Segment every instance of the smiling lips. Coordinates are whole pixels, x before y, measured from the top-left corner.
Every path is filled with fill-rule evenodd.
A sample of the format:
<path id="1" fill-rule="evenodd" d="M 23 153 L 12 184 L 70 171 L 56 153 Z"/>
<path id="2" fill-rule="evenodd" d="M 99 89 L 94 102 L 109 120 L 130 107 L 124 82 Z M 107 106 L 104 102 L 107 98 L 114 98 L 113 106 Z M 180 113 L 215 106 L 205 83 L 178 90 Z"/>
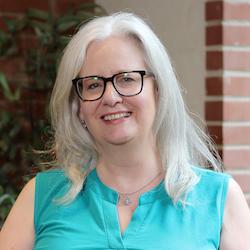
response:
<path id="1" fill-rule="evenodd" d="M 116 120 L 122 118 L 126 118 L 130 116 L 131 114 L 131 112 L 121 112 L 123 113 L 119 113 L 107 115 L 102 116 L 102 119 L 106 121 Z"/>

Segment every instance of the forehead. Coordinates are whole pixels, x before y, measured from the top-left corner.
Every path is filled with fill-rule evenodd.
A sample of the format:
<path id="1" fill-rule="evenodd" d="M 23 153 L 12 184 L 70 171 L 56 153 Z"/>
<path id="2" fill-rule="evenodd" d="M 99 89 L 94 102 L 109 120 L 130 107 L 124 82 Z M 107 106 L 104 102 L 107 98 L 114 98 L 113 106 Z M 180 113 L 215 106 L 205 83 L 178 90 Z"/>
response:
<path id="1" fill-rule="evenodd" d="M 140 43 L 134 38 L 126 36 L 111 36 L 102 40 L 93 41 L 88 47 L 86 53 L 84 63 L 80 72 L 82 76 L 87 74 L 96 75 L 94 74 L 108 75 L 113 74 L 124 71 L 136 70 L 145 69 L 146 67 L 144 52 Z"/>

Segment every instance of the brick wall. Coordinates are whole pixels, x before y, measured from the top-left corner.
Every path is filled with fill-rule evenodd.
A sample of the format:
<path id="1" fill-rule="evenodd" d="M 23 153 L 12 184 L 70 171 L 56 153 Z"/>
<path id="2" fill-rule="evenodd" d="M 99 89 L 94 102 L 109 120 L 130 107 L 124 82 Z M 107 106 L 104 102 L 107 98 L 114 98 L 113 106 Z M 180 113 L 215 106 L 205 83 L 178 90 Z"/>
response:
<path id="1" fill-rule="evenodd" d="M 208 126 L 211 134 L 218 145 L 224 162 L 226 171 L 233 175 L 242 188 L 246 196 L 249 206 L 250 204 L 250 1 L 228 0 L 222 1 L 206 1 L 205 9 L 206 13 L 206 96 L 205 114 Z"/>
<path id="2" fill-rule="evenodd" d="M 2 89 L 0 86 L 0 111 L 7 111 L 11 113 L 8 125 L 4 127 L 4 133 L 9 135 L 10 141 L 6 140 L 6 152 L 0 154 L 0 169 L 1 167 L 0 186 L 15 188 L 19 191 L 27 180 L 26 177 L 30 178 L 37 170 L 37 166 L 31 158 L 31 146 L 37 149 L 41 149 L 40 143 L 44 145 L 47 141 L 47 137 L 44 135 L 46 128 L 41 132 L 40 128 L 42 123 L 46 123 L 45 107 L 49 94 L 47 89 L 43 90 L 34 90 L 35 84 L 31 75 L 26 75 L 28 62 L 27 57 L 27 48 L 31 48 L 38 43 L 34 33 L 31 29 L 27 28 L 19 34 L 15 33 L 15 40 L 18 44 L 18 50 L 13 57 L 0 57 L 0 71 L 5 74 L 12 89 L 16 89 L 17 87 L 21 87 L 21 98 L 16 102 L 9 102 L 3 95 Z M 61 16 L 62 14 L 67 13 L 69 9 L 78 9 L 79 4 L 94 1 L 90 0 L 36 0 L 8 1 L 0 0 L 0 29 L 5 30 L 6 28 L 3 21 L 4 17 L 17 19 L 21 18 L 28 9 L 33 8 L 43 10 L 52 10 L 53 14 Z M 14 146 L 9 150 L 9 143 Z M 10 136 L 11 129 L 13 136 Z M 42 78 L 42 71 L 40 75 Z"/>
<path id="3" fill-rule="evenodd" d="M 13 18 L 17 19 L 23 16 L 28 9 L 33 8 L 42 10 L 46 10 L 50 9 L 56 15 L 60 15 L 66 12 L 70 8 L 76 9 L 78 5 L 83 3 L 90 2 L 95 2 L 92 0 L 69 0 L 71 1 L 63 0 L 32 0 L 12 1 L 8 1 L 0 0 L 0 29 L 6 30 L 3 20 L 5 18 Z M 20 85 L 20 83 L 26 83 L 33 79 L 31 79 L 25 74 L 26 70 L 25 61 L 24 59 L 27 48 L 33 47 L 36 42 L 33 34 L 28 30 L 19 34 L 15 38 L 18 42 L 18 53 L 14 57 L 8 58 L 0 58 L 0 72 L 3 72 L 7 77 L 10 84 L 13 88 Z M 32 105 L 33 107 L 37 107 L 37 109 L 33 110 L 38 117 L 44 116 L 44 111 L 43 107 L 39 107 L 39 105 L 44 105 L 44 100 L 39 97 L 34 96 L 37 105 Z M 3 100 L 1 90 L 0 93 L 0 109 L 7 109 L 14 110 L 10 105 Z M 30 96 L 28 89 L 22 89 L 21 93 L 23 94 L 22 100 L 26 99 L 27 101 Z M 23 109 L 27 108 L 27 103 L 21 102 L 19 108 Z M 39 96 L 43 93 L 38 93 Z"/>

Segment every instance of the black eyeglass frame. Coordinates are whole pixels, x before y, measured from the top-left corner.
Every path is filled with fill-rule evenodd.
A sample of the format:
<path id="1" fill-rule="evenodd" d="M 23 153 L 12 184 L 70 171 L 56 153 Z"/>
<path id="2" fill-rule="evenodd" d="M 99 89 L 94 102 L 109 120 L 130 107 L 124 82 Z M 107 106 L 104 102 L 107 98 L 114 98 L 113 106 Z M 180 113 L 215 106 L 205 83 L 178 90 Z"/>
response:
<path id="1" fill-rule="evenodd" d="M 144 81 L 143 83 L 144 77 L 145 76 L 153 76 L 155 75 L 151 72 L 144 70 L 133 70 L 135 71 L 130 71 L 120 72 L 115 74 L 110 77 L 104 77 L 96 75 L 92 75 L 83 77 L 78 77 L 72 80 L 72 82 L 75 88 L 77 94 L 79 98 L 83 101 L 95 101 L 101 99 L 104 93 L 105 93 L 107 82 L 111 82 L 114 88 L 118 94 L 122 96 L 129 97 L 135 96 L 141 93 L 141 90 L 142 92 Z M 141 88 L 139 92 L 135 94 L 131 95 L 125 95 L 120 93 L 117 89 L 115 85 L 114 80 L 116 76 L 121 74 L 125 74 L 126 73 L 139 73 L 141 76 Z M 103 80 L 104 84 L 104 86 L 102 94 L 97 98 L 92 100 L 83 99 L 78 90 L 77 83 L 80 80 L 82 80 L 86 78 L 90 78 L 91 77 L 98 77 L 98 78 Z"/>

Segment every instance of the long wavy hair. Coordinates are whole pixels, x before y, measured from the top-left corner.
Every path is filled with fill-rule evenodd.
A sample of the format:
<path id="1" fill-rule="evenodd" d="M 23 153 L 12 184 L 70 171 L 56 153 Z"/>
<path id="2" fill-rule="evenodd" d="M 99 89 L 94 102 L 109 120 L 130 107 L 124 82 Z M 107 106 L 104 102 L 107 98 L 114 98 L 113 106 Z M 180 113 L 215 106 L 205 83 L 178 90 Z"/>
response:
<path id="1" fill-rule="evenodd" d="M 144 52 L 147 65 L 154 74 L 158 90 L 158 96 L 157 111 L 153 128 L 156 139 L 157 147 L 160 153 L 162 164 L 166 170 L 165 185 L 167 193 L 175 203 L 179 201 L 184 203 L 189 190 L 200 180 L 195 173 L 192 166 L 199 166 L 216 170 L 220 170 L 221 166 L 221 162 L 211 140 L 194 122 L 187 111 L 184 103 L 179 84 L 176 77 L 168 55 L 164 46 L 149 26 L 139 17 L 131 13 L 118 12 L 106 17 L 97 17 L 81 27 L 68 44 L 63 54 L 51 98 L 50 106 L 52 125 L 54 132 L 53 142 L 50 150 L 55 156 L 54 166 L 62 168 L 71 182 L 71 186 L 68 192 L 60 201 L 64 203 L 69 203 L 74 199 L 82 188 L 85 179 L 90 169 L 94 168 L 98 159 L 98 152 L 91 136 L 85 128 L 80 123 L 78 115 L 79 101 L 72 87 L 72 79 L 78 75 L 84 62 L 87 49 L 90 43 L 96 40 L 101 40 L 113 35 L 120 36 L 128 36 L 136 39 Z"/>

